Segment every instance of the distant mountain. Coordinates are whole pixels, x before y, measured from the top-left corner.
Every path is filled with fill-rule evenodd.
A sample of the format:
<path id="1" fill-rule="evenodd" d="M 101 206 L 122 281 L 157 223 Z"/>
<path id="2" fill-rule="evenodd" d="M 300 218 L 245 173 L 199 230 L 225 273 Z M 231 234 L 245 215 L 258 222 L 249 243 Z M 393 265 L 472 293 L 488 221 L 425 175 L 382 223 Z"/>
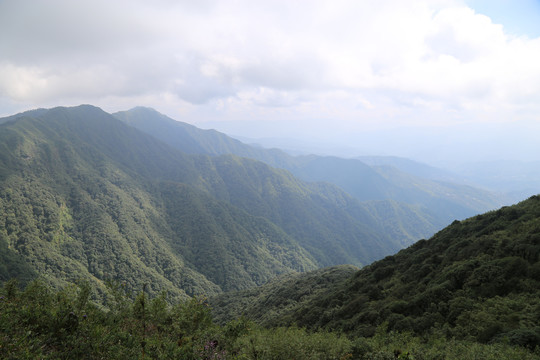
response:
<path id="1" fill-rule="evenodd" d="M 260 160 L 274 167 L 286 169 L 296 176 L 307 181 L 325 181 L 337 185 L 360 201 L 381 200 L 390 200 L 400 202 L 403 206 L 412 205 L 414 214 L 420 214 L 420 220 L 429 218 L 430 224 L 425 223 L 420 237 L 427 237 L 456 219 L 461 219 L 508 204 L 508 200 L 487 191 L 451 182 L 451 175 L 432 167 L 404 159 L 385 157 L 361 158 L 374 166 L 370 166 L 358 159 L 345 159 L 336 157 L 311 155 L 303 156 L 293 156 L 276 149 L 265 149 L 248 145 L 213 130 L 201 130 L 191 125 L 173 120 L 151 109 L 145 108 L 136 108 L 128 111 L 115 113 L 114 116 L 129 124 L 138 128 L 185 152 L 213 155 L 231 154 Z M 409 243 L 419 239 L 411 238 Z"/>
<path id="2" fill-rule="evenodd" d="M 502 200 L 496 195 L 487 191 L 455 183 L 430 180 L 401 171 L 391 166 L 369 166 L 356 159 L 344 159 L 333 157 L 305 156 L 296 158 L 295 170 L 290 169 L 295 175 L 309 181 L 328 181 L 337 185 L 361 201 L 380 200 L 391 200 L 410 205 L 416 206 L 432 216 L 438 230 L 456 219 L 462 219 L 502 205 Z"/>
<path id="3" fill-rule="evenodd" d="M 262 162 L 232 155 L 214 156 L 186 154 L 94 107 L 86 105 L 72 108 L 57 108 L 25 113 L 0 122 L 0 257 L 4 260 L 0 270 L 0 280 L 19 274 L 26 279 L 38 274 L 52 284 L 60 285 L 88 278 L 99 290 L 110 280 L 122 281 L 128 289 L 138 290 L 146 283 L 151 294 L 166 289 L 175 298 L 196 294 L 212 295 L 226 290 L 239 290 L 262 284 L 281 273 L 306 271 L 320 267 L 348 263 L 363 266 L 398 250 L 413 229 L 402 228 L 391 218 L 401 211 L 400 206 L 386 208 L 373 204 L 363 204 L 329 183 L 304 183 L 285 170 L 275 169 Z M 391 233 L 385 228 L 389 223 L 396 224 Z"/>
<path id="4" fill-rule="evenodd" d="M 462 164 L 456 167 L 455 171 L 460 173 L 467 180 L 481 185 L 488 189 L 507 193 L 510 198 L 516 201 L 540 192 L 540 162 L 530 162 L 510 160 L 493 161 L 475 162 Z"/>
<path id="5" fill-rule="evenodd" d="M 460 222 L 456 221 L 429 240 L 422 240 L 408 248 L 365 267 L 351 276 L 345 271 L 337 272 L 331 269 L 300 275 L 292 281 L 279 278 L 264 286 L 244 292 L 224 294 L 211 300 L 215 312 L 221 321 L 244 314 L 266 325 L 291 325 L 332 329 L 363 336 L 372 336 L 377 327 L 384 324 L 388 330 L 411 331 L 420 334 L 440 332 L 450 338 L 471 339 L 481 342 L 506 342 L 531 348 L 540 345 L 540 244 L 540 196 L 534 196 L 519 204 L 483 214 Z M 244 312 L 238 308 L 237 303 L 244 304 L 248 300 Z M 310 287 L 315 287 L 317 296 L 310 296 Z M 328 281 L 325 271 L 336 275 Z M 323 283 L 328 288 L 324 291 L 316 285 Z"/>
<path id="6" fill-rule="evenodd" d="M 540 162 L 531 162 L 512 160 L 498 160 L 475 162 L 468 162 L 460 164 L 449 165 L 450 171 L 444 170 L 404 158 L 389 156 L 364 156 L 356 158 L 376 168 L 391 166 L 410 174 L 420 177 L 441 182 L 467 185 L 488 190 L 496 193 L 502 202 L 506 204 L 511 204 L 522 200 L 540 192 Z"/>
<path id="7" fill-rule="evenodd" d="M 433 166 L 409 159 L 395 156 L 358 156 L 357 159 L 373 167 L 381 167 L 390 166 L 395 168 L 402 172 L 404 172 L 419 177 L 431 180 L 445 181 L 446 182 L 464 183 L 463 177 L 446 170 L 441 169 Z"/>
<path id="8" fill-rule="evenodd" d="M 231 154 L 243 157 L 252 158 L 266 162 L 273 166 L 280 162 L 279 160 L 287 157 L 283 151 L 277 150 L 268 150 L 247 145 L 215 130 L 206 130 L 200 129 L 192 125 L 174 120 L 150 108 L 142 107 L 137 107 L 127 111 L 123 111 L 112 114 L 113 116 L 129 125 L 141 130 L 170 145 L 188 154 L 221 155 L 226 155 Z"/>

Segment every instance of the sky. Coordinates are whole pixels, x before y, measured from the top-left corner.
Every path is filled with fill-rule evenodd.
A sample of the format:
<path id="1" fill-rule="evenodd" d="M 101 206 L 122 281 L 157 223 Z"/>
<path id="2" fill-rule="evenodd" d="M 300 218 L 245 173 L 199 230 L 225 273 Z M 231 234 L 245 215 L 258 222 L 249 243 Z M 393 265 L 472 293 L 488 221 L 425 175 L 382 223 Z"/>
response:
<path id="1" fill-rule="evenodd" d="M 0 117 L 35 108 L 92 104 L 110 112 L 125 110 L 138 106 L 148 106 L 177 120 L 251 139 L 289 139 L 288 146 L 305 144 L 343 155 L 398 155 L 432 163 L 501 159 L 540 160 L 540 77 L 540 0 L 297 0 L 254 1 L 250 0 L 157 0 L 153 1 L 67 0 L 0 0 Z"/>

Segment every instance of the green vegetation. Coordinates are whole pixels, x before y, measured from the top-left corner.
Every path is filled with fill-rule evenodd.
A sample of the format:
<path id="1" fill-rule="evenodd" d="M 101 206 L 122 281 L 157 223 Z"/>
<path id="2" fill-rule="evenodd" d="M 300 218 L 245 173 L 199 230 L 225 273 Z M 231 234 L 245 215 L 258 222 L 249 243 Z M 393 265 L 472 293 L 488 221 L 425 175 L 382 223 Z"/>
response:
<path id="1" fill-rule="evenodd" d="M 347 280 L 357 272 L 359 268 L 348 265 L 342 265 L 334 267 L 321 269 L 304 273 L 294 273 L 282 275 L 261 286 L 237 292 L 228 292 L 209 298 L 209 302 L 213 310 L 214 319 L 219 323 L 223 324 L 227 322 L 244 316 L 265 327 L 277 326 L 282 325 L 279 321 L 283 314 L 294 312 L 299 304 L 315 300 L 319 297 L 339 289 L 343 284 Z"/>
<path id="2" fill-rule="evenodd" d="M 124 125 L 98 109 L 88 107 L 70 109 L 52 109 L 39 119 L 25 118 L 2 125 L 0 132 L 2 186 L 0 190 L 0 255 L 3 259 L 0 278 L 7 279 L 17 275 L 23 283 L 38 273 L 50 284 L 60 287 L 81 278 L 89 280 L 99 290 L 97 296 L 102 296 L 107 279 L 121 279 L 132 291 L 147 281 L 150 295 L 167 289 L 175 299 L 186 298 L 186 294 L 214 294 L 225 289 L 239 289 L 259 284 L 280 273 L 293 270 L 301 271 L 315 267 L 308 255 L 286 234 L 270 222 L 216 199 L 203 191 L 181 182 L 198 178 L 194 164 L 197 159 L 192 159 L 135 130 Z M 278 253 L 287 253 L 287 258 L 280 261 Z M 217 251 L 216 243 L 227 251 Z M 225 214 L 217 218 L 216 211 Z M 215 251 L 202 255 L 201 251 Z"/>
<path id="3" fill-rule="evenodd" d="M 396 227 L 391 236 L 384 234 L 389 220 L 382 221 L 376 217 L 392 218 L 396 213 L 381 211 L 374 217 L 368 208 L 331 184 L 310 184 L 299 180 L 286 171 L 275 169 L 261 162 L 229 155 L 214 157 L 203 155 L 188 155 L 92 106 L 32 111 L 0 121 L 0 257 L 3 261 L 0 267 L 0 280 L 18 276 L 23 284 L 39 273 L 51 285 L 61 287 L 85 278 L 97 289 L 96 297 L 104 297 L 106 280 L 121 280 L 132 292 L 148 282 L 148 294 L 155 295 L 166 289 L 176 301 L 199 293 L 211 296 L 223 291 L 240 290 L 263 284 L 279 274 L 312 270 L 320 267 L 348 263 L 359 266 L 392 253 L 402 247 L 403 239 L 410 236 L 406 227 Z"/>
<path id="4" fill-rule="evenodd" d="M 388 332 L 385 325 L 379 327 L 372 338 L 348 337 L 338 333 L 323 331 L 309 331 L 303 328 L 287 327 L 263 328 L 243 318 L 218 326 L 212 320 L 209 308 L 203 298 L 192 298 L 169 306 L 166 292 L 152 298 L 143 291 L 132 297 L 120 283 L 108 283 L 104 308 L 89 301 L 93 290 L 86 281 L 54 291 L 38 280 L 29 283 L 24 290 L 20 290 L 14 281 L 6 282 L 0 290 L 0 358 L 7 359 L 195 359 L 384 359 L 513 359 L 520 360 L 539 359 L 540 353 L 506 344 L 485 345 L 468 341 L 448 340 L 441 336 L 416 337 L 408 333 Z"/>
<path id="5" fill-rule="evenodd" d="M 377 207 L 388 211 L 381 214 L 386 223 L 405 246 L 409 245 L 421 238 L 432 236 L 436 231 L 449 224 L 455 219 L 463 219 L 476 214 L 500 207 L 505 199 L 484 190 L 452 183 L 432 180 L 426 167 L 419 164 L 407 165 L 404 170 L 397 170 L 406 160 L 396 161 L 395 166 L 384 166 L 371 162 L 374 166 L 369 166 L 359 159 L 347 159 L 329 156 L 291 156 L 277 149 L 266 149 L 248 145 L 214 130 L 201 130 L 191 125 L 173 120 L 152 109 L 139 107 L 131 110 L 112 114 L 117 118 L 149 134 L 186 153 L 196 154 L 217 155 L 232 154 L 261 161 L 271 166 L 289 171 L 295 176 L 305 181 L 324 181 L 338 186 L 360 201 L 374 201 Z"/>
<path id="6" fill-rule="evenodd" d="M 410 247 L 364 268 L 350 277 L 345 273 L 326 285 L 327 290 L 317 291 L 317 297 L 303 296 L 305 289 L 316 288 L 322 277 L 306 274 L 297 282 L 278 281 L 268 284 L 256 291 L 220 295 L 212 302 L 220 320 L 227 321 L 230 308 L 232 318 L 238 315 L 237 304 L 244 302 L 247 294 L 249 301 L 245 315 L 263 324 L 296 325 L 316 329 L 339 331 L 355 336 L 372 337 L 383 324 L 391 331 L 410 332 L 422 337 L 437 333 L 447 338 L 486 343 L 508 343 L 533 349 L 540 344 L 540 196 L 535 196 L 519 204 L 484 214 L 461 222 L 457 221 L 428 240 L 422 240 Z M 274 314 L 270 322 L 264 315 L 268 313 Z"/>
<path id="7" fill-rule="evenodd" d="M 215 156 L 186 154 L 90 106 L 35 111 L 0 120 L 0 296 L 0 358 L 14 359 L 101 358 L 265 359 L 536 359 L 540 352 L 540 196 L 453 224 L 432 237 L 359 270 L 351 264 L 317 269 L 342 263 L 364 265 L 395 251 L 434 219 L 419 206 L 410 207 L 393 201 L 361 203 L 330 183 L 304 183 L 289 173 L 254 160 L 229 155 Z"/>

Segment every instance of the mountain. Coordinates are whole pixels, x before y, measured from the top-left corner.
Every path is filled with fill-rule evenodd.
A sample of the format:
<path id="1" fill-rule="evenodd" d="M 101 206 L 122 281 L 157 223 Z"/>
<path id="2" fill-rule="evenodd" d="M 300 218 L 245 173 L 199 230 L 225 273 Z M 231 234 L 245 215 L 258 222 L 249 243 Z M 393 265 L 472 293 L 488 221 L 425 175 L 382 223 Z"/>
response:
<path id="1" fill-rule="evenodd" d="M 401 171 L 392 166 L 369 166 L 357 159 L 345 159 L 327 156 L 311 156 L 296 157 L 297 161 L 294 169 L 289 169 L 293 174 L 308 181 L 328 181 L 337 185 L 361 201 L 386 200 L 391 200 L 418 207 L 423 211 L 433 216 L 435 226 L 439 229 L 447 225 L 455 219 L 462 219 L 484 211 L 493 209 L 501 205 L 499 197 L 487 191 L 455 183 L 430 180 Z M 428 232 L 425 236 L 433 234 Z"/>
<path id="2" fill-rule="evenodd" d="M 239 318 L 243 316 L 265 327 L 279 326 L 283 313 L 296 311 L 298 304 L 313 302 L 319 297 L 326 296 L 331 292 L 341 290 L 345 282 L 357 272 L 359 268 L 349 265 L 342 265 L 333 267 L 324 268 L 304 273 L 293 273 L 281 275 L 261 286 L 236 292 L 227 292 L 209 299 L 214 319 L 219 323 L 225 323 Z"/>
<path id="3" fill-rule="evenodd" d="M 47 112 L 48 110 L 49 109 L 47 109 L 41 108 L 27 111 L 13 115 L 1 118 L 0 119 L 0 124 L 5 122 L 14 121 L 22 117 L 33 117 L 40 116 Z"/>
<path id="4" fill-rule="evenodd" d="M 296 324 L 302 327 L 332 329 L 358 336 L 373 336 L 378 326 L 385 326 L 388 330 L 409 331 L 419 334 L 439 333 L 451 338 L 473 340 L 481 342 L 507 342 L 532 348 L 540 344 L 540 244 L 540 196 L 534 196 L 519 204 L 482 214 L 463 221 L 456 221 L 428 240 L 422 240 L 408 248 L 365 267 L 351 276 L 345 271 L 340 272 L 330 269 L 301 275 L 293 281 L 276 280 L 259 288 L 244 292 L 221 295 L 211 300 L 215 312 L 221 321 L 236 317 L 242 313 L 235 304 L 249 301 L 244 314 L 267 325 L 285 325 Z M 328 284 L 326 290 L 318 289 L 316 284 L 325 282 L 324 271 L 337 274 Z M 308 290 L 312 286 L 317 289 L 317 297 L 311 297 Z M 274 314 L 270 319 L 266 314 Z"/>
<path id="5" fill-rule="evenodd" d="M 361 158 L 374 166 L 368 165 L 359 159 L 347 159 L 330 156 L 319 156 L 315 155 L 293 156 L 276 149 L 265 149 L 246 144 L 213 130 L 201 130 L 191 125 L 173 120 L 152 109 L 138 107 L 128 111 L 114 113 L 115 117 L 185 152 L 212 155 L 233 154 L 262 161 L 274 167 L 285 169 L 297 177 L 306 181 L 323 181 L 333 183 L 361 201 L 385 201 L 390 200 L 401 203 L 401 207 L 412 206 L 411 212 L 419 215 L 416 224 L 423 223 L 420 237 L 409 238 L 409 244 L 422 237 L 427 237 L 456 219 L 461 219 L 508 204 L 508 200 L 490 192 L 451 181 L 453 177 L 441 170 L 411 161 L 395 158 Z"/>
<path id="6" fill-rule="evenodd" d="M 109 281 L 120 281 L 129 289 L 136 290 L 146 283 L 151 294 L 167 289 L 175 299 L 195 294 L 213 295 L 222 291 L 239 290 L 262 284 L 281 273 L 298 272 L 339 264 L 365 265 L 398 250 L 409 235 L 397 225 L 389 236 L 385 228 L 400 211 L 399 206 L 388 208 L 363 204 L 329 183 L 303 183 L 288 172 L 255 160 L 230 155 L 212 156 L 185 153 L 121 121 L 98 108 L 86 105 L 72 108 L 57 108 L 25 113 L 0 122 L 0 254 L 7 265 L 0 268 L 0 278 L 5 279 L 16 273 L 24 273 L 26 278 L 37 274 L 56 286 L 88 278 L 97 289 L 103 289 Z M 375 206 L 380 210 L 377 215 L 371 214 Z"/>
<path id="7" fill-rule="evenodd" d="M 403 172 L 423 178 L 431 180 L 436 180 L 448 182 L 462 183 L 464 182 L 463 177 L 449 171 L 409 159 L 395 156 L 360 156 L 355 158 L 371 166 L 376 167 L 391 166 Z"/>
<path id="8" fill-rule="evenodd" d="M 500 160 L 496 161 L 492 161 L 474 162 L 462 164 L 456 167 L 455 171 L 460 173 L 467 180 L 480 184 L 486 188 L 505 193 L 512 199 L 522 199 L 537 193 L 540 191 L 540 162 L 531 162 L 511 160 Z"/>
<path id="9" fill-rule="evenodd" d="M 127 111 L 117 112 L 111 115 L 127 124 L 145 132 L 166 143 L 188 154 L 221 155 L 233 154 L 238 156 L 260 160 L 274 166 L 280 162 L 280 159 L 287 159 L 286 153 L 278 149 L 268 150 L 250 146 L 219 132 L 215 130 L 206 130 L 200 129 L 190 124 L 174 120 L 160 113 L 153 109 L 144 107 L 137 107 Z"/>
<path id="10" fill-rule="evenodd" d="M 428 179 L 446 183 L 454 183 L 478 187 L 494 192 L 506 204 L 512 204 L 538 193 L 540 189 L 540 172 L 539 167 L 540 161 L 499 160 L 470 162 L 447 165 L 451 172 L 404 158 L 389 156 L 363 156 L 356 158 L 376 168 L 387 166 L 392 166 L 404 172 Z"/>

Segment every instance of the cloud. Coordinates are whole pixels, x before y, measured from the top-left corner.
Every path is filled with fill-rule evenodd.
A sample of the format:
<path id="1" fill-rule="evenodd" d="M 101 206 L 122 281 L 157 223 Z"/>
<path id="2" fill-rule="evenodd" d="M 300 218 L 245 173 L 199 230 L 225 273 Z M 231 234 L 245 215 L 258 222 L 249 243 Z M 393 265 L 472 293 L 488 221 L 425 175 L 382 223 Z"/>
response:
<path id="1" fill-rule="evenodd" d="M 80 99 L 98 104 L 105 99 L 156 99 L 164 96 L 167 104 L 177 98 L 178 106 L 209 113 L 220 111 L 223 116 L 249 117 L 263 114 L 271 108 L 282 108 L 288 118 L 327 117 L 367 121 L 384 118 L 388 121 L 418 121 L 419 116 L 432 118 L 472 117 L 483 111 L 499 118 L 515 110 L 532 114 L 537 110 L 540 97 L 540 40 L 506 35 L 503 27 L 457 1 L 343 0 L 283 1 L 254 2 L 245 0 L 231 1 L 104 1 L 37 0 L 32 2 L 5 0 L 0 3 L 0 98 L 27 104 Z"/>
<path id="2" fill-rule="evenodd" d="M 133 10 L 128 16 L 123 16 L 127 9 L 119 4 L 128 5 L 124 2 L 109 2 L 101 0 L 91 1 L 79 1 L 53 0 L 47 1 L 39 0 L 30 2 L 22 1 L 5 0 L 0 3 L 0 18 L 2 29 L 0 36 L 0 42 L 3 46 L 2 59 L 22 64 L 45 63 L 66 61 L 84 63 L 88 61 L 97 61 L 100 57 L 141 45 L 152 40 L 152 35 L 147 27 L 142 15 Z"/>

